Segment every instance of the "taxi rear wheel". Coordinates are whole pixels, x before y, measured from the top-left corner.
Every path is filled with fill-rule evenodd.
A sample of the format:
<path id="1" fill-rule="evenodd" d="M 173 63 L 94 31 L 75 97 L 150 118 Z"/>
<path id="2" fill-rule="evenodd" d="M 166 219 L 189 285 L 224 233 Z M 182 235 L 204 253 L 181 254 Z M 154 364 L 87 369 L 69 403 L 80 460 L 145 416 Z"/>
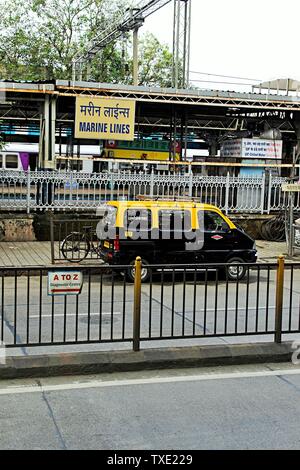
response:
<path id="1" fill-rule="evenodd" d="M 146 282 L 149 280 L 150 276 L 150 272 L 151 270 L 147 261 L 143 259 L 142 260 L 141 278 L 141 282 Z M 134 282 L 135 278 L 135 261 L 133 261 L 130 263 L 130 267 L 127 269 L 126 273 L 126 277 L 130 282 Z"/>
<path id="2" fill-rule="evenodd" d="M 245 276 L 247 271 L 247 269 L 243 264 L 246 262 L 242 259 L 237 257 L 236 258 L 232 258 L 226 263 L 231 263 L 233 264 L 227 266 L 226 269 L 226 279 L 234 281 L 238 281 L 242 280 Z"/>

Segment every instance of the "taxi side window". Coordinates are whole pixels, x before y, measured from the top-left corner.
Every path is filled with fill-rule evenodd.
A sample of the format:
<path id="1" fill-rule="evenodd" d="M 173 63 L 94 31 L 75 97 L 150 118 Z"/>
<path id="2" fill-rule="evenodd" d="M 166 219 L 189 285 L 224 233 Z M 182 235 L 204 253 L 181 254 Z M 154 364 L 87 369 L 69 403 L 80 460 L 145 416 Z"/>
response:
<path id="1" fill-rule="evenodd" d="M 205 211 L 204 214 L 204 230 L 207 232 L 223 231 L 230 228 L 229 227 L 228 225 L 225 221 L 217 212 L 211 211 Z M 203 217 L 203 213 L 198 212 L 198 218 Z M 200 224 L 200 219 L 199 222 Z"/>
<path id="2" fill-rule="evenodd" d="M 132 230 L 136 229 L 145 231 L 151 229 L 152 221 L 152 217 L 151 210 L 147 209 L 127 209 L 124 214 L 124 230 Z"/>
<path id="3" fill-rule="evenodd" d="M 169 210 L 159 210 L 159 230 L 165 232 L 165 231 L 176 232 L 191 231 L 191 215 L 190 211 L 186 210 Z"/>

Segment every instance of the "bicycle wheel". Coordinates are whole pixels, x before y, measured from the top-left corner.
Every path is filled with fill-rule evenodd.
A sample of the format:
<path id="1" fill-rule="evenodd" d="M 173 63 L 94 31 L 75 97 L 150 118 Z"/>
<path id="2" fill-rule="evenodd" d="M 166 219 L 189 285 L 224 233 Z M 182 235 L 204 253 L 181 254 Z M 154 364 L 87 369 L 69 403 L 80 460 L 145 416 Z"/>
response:
<path id="1" fill-rule="evenodd" d="M 90 243 L 85 234 L 78 232 L 71 232 L 63 241 L 61 247 L 61 252 L 64 258 L 72 262 L 77 262 L 81 261 L 86 258 L 90 250 Z"/>

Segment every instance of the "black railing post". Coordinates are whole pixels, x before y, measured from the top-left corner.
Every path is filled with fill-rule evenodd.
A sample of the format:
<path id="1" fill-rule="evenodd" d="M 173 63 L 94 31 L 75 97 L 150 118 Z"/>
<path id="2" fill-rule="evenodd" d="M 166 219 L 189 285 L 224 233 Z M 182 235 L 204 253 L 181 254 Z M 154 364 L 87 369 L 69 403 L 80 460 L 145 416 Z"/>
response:
<path id="1" fill-rule="evenodd" d="M 281 343 L 282 333 L 282 322 L 283 302 L 284 280 L 284 256 L 278 256 L 278 262 L 276 282 L 276 300 L 275 323 L 275 343 Z"/>
<path id="2" fill-rule="evenodd" d="M 141 274 L 142 262 L 141 257 L 137 257 L 135 261 L 135 265 L 134 288 L 134 299 L 133 322 L 133 351 L 140 351 L 140 333 L 141 311 Z"/>

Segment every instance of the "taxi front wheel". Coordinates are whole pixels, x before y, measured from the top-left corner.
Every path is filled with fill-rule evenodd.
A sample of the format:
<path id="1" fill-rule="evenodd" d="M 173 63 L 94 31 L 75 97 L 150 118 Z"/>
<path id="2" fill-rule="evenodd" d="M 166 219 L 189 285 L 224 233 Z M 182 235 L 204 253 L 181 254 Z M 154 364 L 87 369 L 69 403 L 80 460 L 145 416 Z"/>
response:
<path id="1" fill-rule="evenodd" d="M 147 261 L 143 259 L 142 260 L 141 278 L 141 282 L 146 282 L 149 280 L 150 276 L 150 272 L 151 270 Z M 130 267 L 127 269 L 126 274 L 127 279 L 131 282 L 134 282 L 135 278 L 135 261 L 133 261 L 130 263 Z"/>
<path id="2" fill-rule="evenodd" d="M 247 269 L 244 265 L 245 261 L 243 259 L 236 257 L 236 258 L 229 259 L 227 263 L 233 263 L 226 267 L 226 276 L 228 280 L 236 281 L 240 281 L 241 280 L 245 277 Z"/>

